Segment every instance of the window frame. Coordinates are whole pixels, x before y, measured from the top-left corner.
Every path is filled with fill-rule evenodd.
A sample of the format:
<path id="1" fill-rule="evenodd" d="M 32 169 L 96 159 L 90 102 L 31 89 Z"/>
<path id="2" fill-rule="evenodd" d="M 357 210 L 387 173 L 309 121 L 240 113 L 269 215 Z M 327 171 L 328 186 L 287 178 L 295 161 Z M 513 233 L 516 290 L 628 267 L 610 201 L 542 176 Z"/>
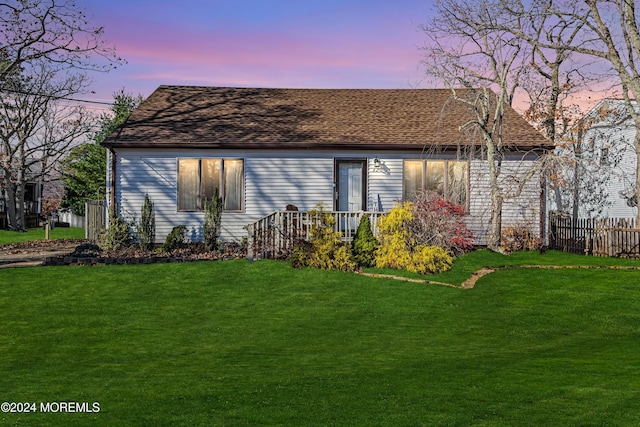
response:
<path id="1" fill-rule="evenodd" d="M 405 178 L 406 164 L 408 162 L 421 162 L 421 190 L 425 190 L 427 183 L 427 166 L 428 162 L 443 162 L 444 177 L 443 190 L 444 194 L 443 197 L 445 200 L 449 200 L 448 192 L 450 192 L 449 185 L 449 162 L 461 162 L 466 164 L 465 201 L 461 206 L 464 208 L 465 212 L 469 212 L 470 200 L 470 161 L 458 159 L 437 158 L 421 159 L 407 158 L 403 160 L 402 183 L 402 201 L 408 201 L 406 197 L 406 182 Z"/>
<path id="2" fill-rule="evenodd" d="M 223 200 L 223 212 L 236 213 L 243 213 L 245 208 L 245 159 L 236 157 L 178 157 L 176 160 L 176 212 L 204 212 L 202 196 L 203 188 L 203 160 L 220 160 L 220 169 L 218 181 L 219 183 L 219 194 Z M 198 160 L 197 175 L 197 198 L 196 209 L 180 209 L 180 166 L 181 160 Z M 240 209 L 225 209 L 224 207 L 226 198 L 225 189 L 226 180 L 225 165 L 229 161 L 241 161 L 240 188 Z"/>

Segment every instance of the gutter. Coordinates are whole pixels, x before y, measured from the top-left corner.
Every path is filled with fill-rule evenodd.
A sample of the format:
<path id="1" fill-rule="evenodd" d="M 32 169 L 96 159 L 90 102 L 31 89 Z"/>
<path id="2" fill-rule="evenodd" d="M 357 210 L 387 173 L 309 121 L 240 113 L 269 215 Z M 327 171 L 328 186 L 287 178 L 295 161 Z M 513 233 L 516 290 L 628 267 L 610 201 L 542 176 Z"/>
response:
<path id="1" fill-rule="evenodd" d="M 115 209 L 115 194 L 116 180 L 115 176 L 116 172 L 116 153 L 113 148 L 109 148 L 110 156 L 111 160 L 110 169 L 110 204 L 109 202 L 110 209 Z"/>

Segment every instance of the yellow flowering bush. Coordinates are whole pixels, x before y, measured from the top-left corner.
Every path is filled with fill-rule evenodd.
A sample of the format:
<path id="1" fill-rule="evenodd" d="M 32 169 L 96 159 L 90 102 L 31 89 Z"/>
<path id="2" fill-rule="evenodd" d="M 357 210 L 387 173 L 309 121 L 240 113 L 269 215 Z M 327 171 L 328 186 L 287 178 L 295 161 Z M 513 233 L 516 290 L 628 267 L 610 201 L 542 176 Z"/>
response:
<path id="1" fill-rule="evenodd" d="M 411 202 L 406 202 L 395 207 L 388 214 L 381 218 L 378 224 L 380 245 L 376 253 L 376 267 L 381 268 L 388 268 L 403 269 L 421 274 L 438 273 L 451 269 L 453 259 L 446 249 L 417 243 L 415 239 L 411 234 L 407 226 L 413 217 Z"/>
<path id="2" fill-rule="evenodd" d="M 334 231 L 335 220 L 330 212 L 325 211 L 323 205 L 319 203 L 314 210 L 309 211 L 308 216 L 311 222 L 310 231 L 310 242 L 295 249 L 289 260 L 292 266 L 299 268 L 306 266 L 328 270 L 355 271 L 357 268 L 357 264 L 349 248 L 342 241 L 342 233 Z"/>

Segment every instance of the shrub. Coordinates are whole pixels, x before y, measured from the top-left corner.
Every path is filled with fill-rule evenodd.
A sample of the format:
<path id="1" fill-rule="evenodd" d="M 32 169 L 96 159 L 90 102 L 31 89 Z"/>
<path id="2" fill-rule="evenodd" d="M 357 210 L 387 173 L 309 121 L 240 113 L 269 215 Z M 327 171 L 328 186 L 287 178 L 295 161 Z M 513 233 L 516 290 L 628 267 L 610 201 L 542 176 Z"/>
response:
<path id="1" fill-rule="evenodd" d="M 166 238 L 163 248 L 164 251 L 168 252 L 185 247 L 186 243 L 186 237 L 187 229 L 185 225 L 178 225 L 173 228 Z"/>
<path id="2" fill-rule="evenodd" d="M 223 202 L 221 197 L 219 197 L 218 189 L 215 187 L 213 198 L 210 202 L 205 199 L 204 224 L 203 228 L 205 249 L 209 251 L 218 249 L 218 241 L 220 233 L 221 221 L 223 206 Z"/>
<path id="3" fill-rule="evenodd" d="M 449 270 L 453 264 L 453 259 L 446 249 L 437 246 L 419 245 L 413 249 L 409 263 L 405 268 L 409 271 L 421 274 L 433 274 L 443 272 Z"/>
<path id="4" fill-rule="evenodd" d="M 325 211 L 322 204 L 318 204 L 316 209 L 309 211 L 308 217 L 311 222 L 310 231 L 310 242 L 307 244 L 298 245 L 289 258 L 289 262 L 293 267 L 300 268 L 306 266 L 323 269 L 347 271 L 355 271 L 357 268 L 357 264 L 350 250 L 342 241 L 342 233 L 334 231 L 335 220 L 330 212 Z"/>
<path id="5" fill-rule="evenodd" d="M 511 227 L 503 228 L 501 236 L 501 246 L 504 251 L 508 253 L 522 250 L 531 251 L 540 250 L 543 245 L 543 241 L 532 232 L 530 227 L 523 225 L 519 225 Z"/>
<path id="6" fill-rule="evenodd" d="M 141 250 L 151 250 L 155 242 L 155 214 L 153 210 L 154 206 L 149 197 L 146 193 L 141 212 L 141 218 L 140 223 L 136 226 L 136 231 L 138 239 L 138 243 Z"/>
<path id="7" fill-rule="evenodd" d="M 371 229 L 371 223 L 368 215 L 363 215 L 360 222 L 352 243 L 352 253 L 358 265 L 362 267 L 371 267 L 375 266 L 375 252 L 378 248 L 379 244 Z"/>
<path id="8" fill-rule="evenodd" d="M 406 202 L 397 206 L 379 220 L 378 228 L 380 233 L 380 246 L 376 253 L 376 266 L 380 268 L 388 268 L 403 269 L 421 274 L 438 273 L 451 269 L 453 259 L 446 249 L 417 242 L 410 230 L 409 225 L 413 219 L 413 203 Z"/>
<path id="9" fill-rule="evenodd" d="M 421 191 L 417 193 L 416 199 L 412 204 L 412 218 L 407 224 L 408 229 L 417 243 L 446 248 L 452 255 L 457 256 L 469 251 L 473 246 L 473 234 L 466 226 L 464 219 L 466 215 L 462 206 L 453 203 L 445 200 L 437 194 L 432 192 Z"/>
<path id="10" fill-rule="evenodd" d="M 116 207 L 110 211 L 108 224 L 107 228 L 102 230 L 99 239 L 99 245 L 103 250 L 114 251 L 127 247 L 131 245 L 132 238 L 130 230 L 130 224 L 119 217 Z"/>

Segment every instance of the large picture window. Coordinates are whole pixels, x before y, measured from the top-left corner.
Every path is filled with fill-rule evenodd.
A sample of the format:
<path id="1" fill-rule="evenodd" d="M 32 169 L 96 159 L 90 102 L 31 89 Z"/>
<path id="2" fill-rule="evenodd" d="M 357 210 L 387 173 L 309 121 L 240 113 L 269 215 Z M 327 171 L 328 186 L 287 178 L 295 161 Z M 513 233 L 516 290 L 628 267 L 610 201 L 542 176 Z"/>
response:
<path id="1" fill-rule="evenodd" d="M 243 191 L 244 187 L 243 160 L 239 159 L 195 158 L 178 159 L 178 211 L 202 211 L 206 200 L 212 200 L 216 188 L 223 200 L 223 210 L 228 211 L 241 211 L 243 207 Z"/>
<path id="2" fill-rule="evenodd" d="M 468 162 L 457 160 L 404 160 L 403 196 L 404 200 L 414 200 L 417 192 L 423 190 L 434 192 L 452 202 L 466 207 L 469 181 L 468 178 Z"/>

